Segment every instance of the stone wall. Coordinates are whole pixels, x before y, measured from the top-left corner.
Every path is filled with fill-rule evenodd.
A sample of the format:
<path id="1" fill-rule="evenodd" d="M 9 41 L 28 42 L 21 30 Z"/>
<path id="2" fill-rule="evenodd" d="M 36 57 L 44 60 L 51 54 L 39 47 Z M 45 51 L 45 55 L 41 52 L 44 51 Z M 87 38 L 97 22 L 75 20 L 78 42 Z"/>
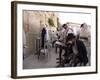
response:
<path id="1" fill-rule="evenodd" d="M 51 29 L 56 30 L 57 24 L 57 13 L 51 12 L 36 11 L 23 11 L 23 28 L 25 32 L 26 38 L 26 44 L 27 48 L 25 48 L 25 50 L 24 55 L 28 55 L 36 52 L 36 45 L 35 47 L 36 43 L 36 39 L 39 38 L 40 38 L 40 34 L 42 29 L 45 24 L 46 24 L 50 27 L 52 26 L 49 26 L 48 22 L 48 18 L 52 18 L 54 22 L 55 26 L 56 27 L 52 27 Z"/>

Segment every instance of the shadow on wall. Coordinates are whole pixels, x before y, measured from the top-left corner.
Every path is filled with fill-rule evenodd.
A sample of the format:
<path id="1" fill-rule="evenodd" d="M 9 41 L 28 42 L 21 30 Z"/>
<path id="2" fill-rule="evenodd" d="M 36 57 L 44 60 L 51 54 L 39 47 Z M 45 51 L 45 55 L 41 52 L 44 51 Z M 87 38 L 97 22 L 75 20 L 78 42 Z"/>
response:
<path id="1" fill-rule="evenodd" d="M 31 13 L 33 12 L 27 12 L 29 13 L 25 12 L 24 13 L 24 26 L 23 27 L 25 31 L 26 41 L 26 47 L 28 48 L 24 48 L 24 56 L 27 56 L 31 54 L 35 53 L 36 49 L 35 46 L 35 42 L 38 37 L 40 37 L 40 23 L 37 22 L 39 22 L 37 18 L 34 14 Z M 24 38 L 23 41 L 25 40 Z"/>

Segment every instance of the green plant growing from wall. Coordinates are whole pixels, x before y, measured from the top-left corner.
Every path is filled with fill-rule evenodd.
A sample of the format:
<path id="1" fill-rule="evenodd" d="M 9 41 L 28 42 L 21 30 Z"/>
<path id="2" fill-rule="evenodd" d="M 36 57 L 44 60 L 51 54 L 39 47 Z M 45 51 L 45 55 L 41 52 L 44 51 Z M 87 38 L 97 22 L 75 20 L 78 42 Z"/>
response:
<path id="1" fill-rule="evenodd" d="M 55 27 L 54 22 L 52 18 L 48 18 L 48 24 L 53 27 Z"/>

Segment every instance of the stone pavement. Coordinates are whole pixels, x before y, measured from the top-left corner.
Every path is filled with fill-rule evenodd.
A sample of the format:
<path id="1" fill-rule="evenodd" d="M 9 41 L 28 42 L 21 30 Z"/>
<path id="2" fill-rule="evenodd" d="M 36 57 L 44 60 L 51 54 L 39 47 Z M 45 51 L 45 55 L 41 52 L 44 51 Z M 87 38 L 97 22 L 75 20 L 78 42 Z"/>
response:
<path id="1" fill-rule="evenodd" d="M 54 49 L 53 47 L 47 56 L 47 54 L 43 55 L 45 54 L 41 54 L 38 60 L 38 56 L 33 54 L 30 55 L 23 60 L 23 69 L 30 69 L 43 68 L 54 68 L 59 64 L 55 63 L 58 61 L 55 59 L 59 57 L 59 55 L 57 52 L 56 54 Z M 88 46 L 87 48 L 89 61 L 87 65 L 90 65 L 90 55 L 91 57 L 90 53 L 90 49 Z"/>

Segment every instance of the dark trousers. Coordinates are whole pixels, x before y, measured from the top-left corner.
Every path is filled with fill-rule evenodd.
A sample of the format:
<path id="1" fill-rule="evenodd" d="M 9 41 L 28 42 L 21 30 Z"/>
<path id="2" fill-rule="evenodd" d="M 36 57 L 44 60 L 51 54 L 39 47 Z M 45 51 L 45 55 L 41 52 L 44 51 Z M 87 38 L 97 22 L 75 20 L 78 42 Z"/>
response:
<path id="1" fill-rule="evenodd" d="M 41 47 L 42 48 L 44 48 L 44 40 L 45 42 L 44 36 L 42 36 Z"/>

